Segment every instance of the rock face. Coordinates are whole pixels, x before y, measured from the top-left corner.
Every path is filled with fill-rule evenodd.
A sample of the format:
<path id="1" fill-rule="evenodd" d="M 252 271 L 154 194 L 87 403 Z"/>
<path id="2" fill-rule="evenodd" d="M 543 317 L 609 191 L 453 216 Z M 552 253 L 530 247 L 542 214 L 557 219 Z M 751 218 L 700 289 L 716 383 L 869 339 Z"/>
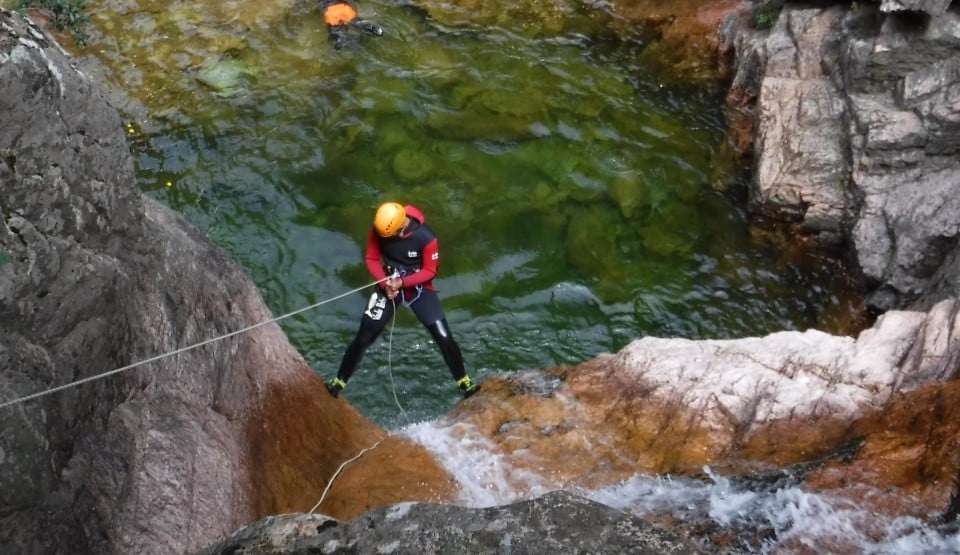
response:
<path id="1" fill-rule="evenodd" d="M 781 16 L 779 26 L 788 26 L 783 32 L 772 32 L 765 44 L 767 63 L 760 89 L 757 139 L 755 145 L 758 156 L 756 180 L 757 192 L 752 203 L 761 208 L 773 206 L 777 214 L 800 220 L 804 229 L 818 233 L 824 238 L 840 240 L 843 223 L 850 218 L 845 211 L 852 203 L 843 184 L 849 173 L 843 130 L 843 102 L 819 63 L 819 44 L 815 43 L 832 30 L 831 23 L 839 12 L 810 10 L 805 12 L 784 12 Z"/>
<path id="2" fill-rule="evenodd" d="M 639 476 L 683 476 L 699 481 L 708 466 L 712 472 L 749 481 L 764 481 L 763 472 L 783 473 L 805 491 L 854 505 L 872 517 L 863 525 L 883 529 L 899 518 L 933 525 L 939 518 L 954 521 L 959 497 L 955 478 L 960 475 L 957 365 L 960 342 L 956 299 L 938 304 L 930 313 L 892 311 L 855 339 L 813 331 L 776 333 L 765 337 L 710 341 L 650 337 L 636 340 L 616 354 L 603 355 L 575 366 L 488 378 L 477 395 L 456 407 L 446 418 L 409 432 L 416 440 L 447 456 L 469 445 L 490 454 L 485 458 L 470 456 L 450 465 L 449 471 L 471 485 L 474 504 L 508 503 L 545 489 L 599 491 L 630 482 Z M 699 522 L 694 514 L 656 514 L 655 503 L 640 512 L 646 520 L 719 549 L 737 543 L 747 551 L 796 547 L 781 537 L 763 540 L 763 525 L 743 531 L 730 530 L 708 518 Z M 794 539 L 816 551 L 849 552 L 864 548 L 834 537 L 820 537 L 812 530 L 797 530 Z M 853 524 L 856 534 L 875 533 Z M 466 459 L 472 467 L 461 471 Z"/>
<path id="3" fill-rule="evenodd" d="M 737 46 L 739 66 L 730 105 L 743 106 L 745 98 L 757 98 L 756 142 L 755 146 L 756 176 L 750 205 L 758 213 L 797 222 L 801 229 L 826 244 L 851 246 L 871 292 L 867 303 L 878 312 L 900 307 L 924 309 L 958 293 L 956 263 L 960 214 L 956 192 L 960 179 L 960 107 L 956 93 L 960 85 L 960 16 L 941 2 L 883 2 L 883 10 L 897 12 L 885 15 L 866 2 L 854 10 L 838 5 L 826 8 L 784 7 L 770 33 L 741 33 Z M 901 10 L 923 10 L 937 17 L 929 17 Z"/>
<path id="4" fill-rule="evenodd" d="M 385 553 L 408 554 L 443 553 L 514 553 L 537 554 L 575 553 L 620 554 L 692 554 L 700 551 L 673 534 L 658 529 L 638 518 L 567 492 L 557 491 L 536 499 L 507 506 L 484 509 L 470 509 L 448 505 L 408 503 L 379 508 L 363 514 L 344 525 L 318 515 L 284 515 L 270 518 L 239 531 L 225 541 L 201 551 L 199 555 L 307 553 Z"/>
<path id="5" fill-rule="evenodd" d="M 759 338 L 693 341 L 679 338 L 644 338 L 635 341 L 616 354 L 601 356 L 574 367 L 487 380 L 475 403 L 462 403 L 451 415 L 450 422 L 471 424 L 470 430 L 450 433 L 487 439 L 513 466 L 543 476 L 542 468 L 550 468 L 547 481 L 555 487 L 575 486 L 597 488 L 637 474 L 699 473 L 704 464 L 747 467 L 758 462 L 778 467 L 825 457 L 858 435 L 850 431 L 850 423 L 882 412 L 894 398 L 955 377 L 960 356 L 957 301 L 944 301 L 928 313 L 895 311 L 885 314 L 873 327 L 856 338 L 832 336 L 818 331 L 782 332 Z M 512 486 L 521 491 L 527 486 L 519 481 Z M 957 468 L 951 461 L 944 461 L 944 468 Z M 932 510 L 943 510 L 944 498 Z M 919 487 L 944 488 L 930 484 Z"/>
<path id="6" fill-rule="evenodd" d="M 306 510 L 316 502 L 339 464 L 386 435 L 343 402 L 334 402 L 276 324 L 263 325 L 246 333 L 26 402 L 7 404 L 24 396 L 102 374 L 271 319 L 256 288 L 238 267 L 184 219 L 137 191 L 132 160 L 120 120 L 99 89 L 50 38 L 15 14 L 0 9 L 0 404 L 0 467 L 0 543 L 8 553 L 185 553 L 199 548 L 264 515 L 291 509 Z M 396 440 L 384 444 L 382 456 L 393 456 L 404 471 L 387 492 L 374 486 L 358 504 L 340 504 L 341 514 L 357 514 L 371 505 L 406 499 L 441 500 L 447 496 L 445 473 L 408 442 Z"/>
<path id="7" fill-rule="evenodd" d="M 883 12 L 893 12 L 904 11 L 921 12 L 936 16 L 939 16 L 945 13 L 951 4 L 951 0 L 883 0 L 879 9 Z"/>

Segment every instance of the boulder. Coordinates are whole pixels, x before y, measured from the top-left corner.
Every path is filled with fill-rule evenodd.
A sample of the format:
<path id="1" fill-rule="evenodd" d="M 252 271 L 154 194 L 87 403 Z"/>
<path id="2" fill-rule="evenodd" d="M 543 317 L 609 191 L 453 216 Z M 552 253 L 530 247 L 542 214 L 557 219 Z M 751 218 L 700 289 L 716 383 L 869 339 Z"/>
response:
<path id="1" fill-rule="evenodd" d="M 198 555 L 310 553 L 383 553 L 406 554 L 441 553 L 508 553 L 541 554 L 570 553 L 621 554 L 691 554 L 701 552 L 694 545 L 623 512 L 565 491 L 556 491 L 535 499 L 504 506 L 479 509 L 437 504 L 405 503 L 373 509 L 344 524 L 320 515 L 291 514 L 272 517 L 240 530 L 224 541 L 200 551 Z"/>
<path id="2" fill-rule="evenodd" d="M 884 12 L 893 12 L 910 11 L 924 13 L 934 16 L 939 16 L 945 13 L 949 7 L 952 0 L 881 0 L 880 10 Z"/>

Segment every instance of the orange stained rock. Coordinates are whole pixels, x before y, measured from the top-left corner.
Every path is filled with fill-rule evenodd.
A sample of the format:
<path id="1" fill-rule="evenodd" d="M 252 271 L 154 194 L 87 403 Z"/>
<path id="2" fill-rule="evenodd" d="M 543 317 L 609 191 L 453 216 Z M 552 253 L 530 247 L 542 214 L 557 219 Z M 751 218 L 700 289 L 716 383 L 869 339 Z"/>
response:
<path id="1" fill-rule="evenodd" d="M 333 483 L 327 496 L 316 512 L 333 516 L 342 520 L 350 519 L 371 508 L 408 501 L 447 503 L 453 502 L 458 486 L 451 476 L 437 464 L 436 460 L 426 450 L 404 438 L 391 436 L 384 439 L 378 447 L 369 451 L 359 459 L 344 468 Z"/>
<path id="2" fill-rule="evenodd" d="M 718 410 L 714 404 L 706 407 L 685 406 L 682 399 L 664 399 L 625 370 L 610 366 L 601 358 L 570 368 L 555 368 L 544 373 L 535 372 L 485 379 L 480 404 L 462 403 L 450 414 L 453 420 L 472 424 L 513 465 L 536 473 L 561 485 L 596 487 L 613 483 L 637 473 L 666 474 L 700 474 L 704 465 L 710 465 L 723 472 L 737 474 L 807 462 L 840 458 L 859 435 L 850 422 L 827 414 L 790 418 L 758 425 L 741 423 L 734 414 L 725 415 L 730 423 L 718 429 L 700 424 L 716 419 L 705 410 Z M 939 460 L 923 464 L 928 475 L 935 468 L 946 481 L 957 465 Z M 917 457 L 916 447 L 901 446 L 893 466 L 899 468 L 904 458 Z"/>
<path id="3" fill-rule="evenodd" d="M 728 136 L 735 155 L 738 159 L 742 159 L 752 154 L 755 138 L 754 125 L 755 127 L 754 111 L 757 99 L 757 92 L 734 84 L 727 92 L 725 102 L 727 110 L 728 128 Z"/>
<path id="4" fill-rule="evenodd" d="M 646 385 L 621 372 L 617 372 L 598 362 L 590 362 L 579 366 L 575 372 L 567 373 L 567 383 L 584 407 L 583 414 L 592 422 L 597 422 L 601 430 L 612 430 L 617 440 L 611 443 L 638 463 L 634 471 L 662 474 L 671 473 L 699 472 L 704 464 L 712 463 L 725 446 L 724 435 L 699 424 L 698 412 L 691 407 L 677 405 L 677 401 L 656 398 Z"/>
<path id="5" fill-rule="evenodd" d="M 712 79 L 724 76 L 730 68 L 726 65 L 731 60 L 723 60 L 719 36 L 721 22 L 730 14 L 743 18 L 750 10 L 750 3 L 742 0 L 614 0 L 615 11 L 627 21 L 656 29 L 656 38 L 647 44 L 644 55 L 663 64 L 688 77 Z"/>
<path id="6" fill-rule="evenodd" d="M 336 3 L 328 7 L 323 14 L 326 23 L 331 26 L 341 25 L 349 23 L 355 18 L 357 14 L 353 7 L 345 3 Z"/>
<path id="7" fill-rule="evenodd" d="M 703 464 L 712 461 L 720 446 L 708 430 L 702 429 L 691 417 L 693 413 L 653 402 L 636 384 L 626 384 L 604 368 L 585 363 L 575 368 L 556 368 L 544 373 L 533 372 L 505 377 L 487 378 L 478 396 L 482 402 L 459 404 L 450 415 L 453 420 L 471 424 L 494 443 L 498 452 L 516 467 L 529 470 L 560 486 L 578 485 L 593 488 L 615 483 L 638 473 L 699 472 Z"/>
<path id="8" fill-rule="evenodd" d="M 705 464 L 725 473 L 741 473 L 819 460 L 822 466 L 808 474 L 804 486 L 814 490 L 835 490 L 882 513 L 919 515 L 945 510 L 955 492 L 960 459 L 960 383 L 933 384 L 896 398 L 888 409 L 850 423 L 825 414 L 743 427 L 731 413 L 728 426 L 708 428 L 700 422 L 716 420 L 702 412 L 718 408 L 685 406 L 682 399 L 666 399 L 606 358 L 599 358 L 576 366 L 487 378 L 479 394 L 456 405 L 446 418 L 451 434 L 478 434 L 492 443 L 493 449 L 515 468 L 539 475 L 546 485 L 596 487 L 614 484 L 635 474 L 700 474 Z M 316 378 L 289 386 L 273 386 L 250 430 L 252 490 L 260 516 L 285 512 L 303 512 L 313 507 L 341 463 L 380 441 L 380 445 L 342 469 L 318 511 L 345 520 L 373 507 L 404 501 L 453 502 L 458 486 L 425 449 L 402 438 L 392 437 L 366 420 L 343 400 L 332 400 Z M 517 489 L 524 487 L 522 472 L 507 477 Z"/>
<path id="9" fill-rule="evenodd" d="M 597 487 L 631 475 L 637 463 L 619 456 L 620 450 L 610 443 L 617 441 L 612 431 L 587 420 L 561 397 L 543 398 L 536 395 L 503 393 L 504 385 L 508 390 L 510 384 L 500 379 L 487 379 L 480 393 L 484 402 L 481 409 L 464 418 L 454 415 L 457 419 L 476 426 L 481 435 L 491 440 L 497 450 L 513 467 L 528 470 L 556 485 L 583 485 L 587 487 Z M 512 484 L 519 488 L 522 484 Z"/>
<path id="10" fill-rule="evenodd" d="M 274 514 L 309 511 L 320 500 L 327 485 L 341 464 L 380 441 L 380 446 L 343 468 L 318 511 L 339 519 L 348 519 L 374 506 L 404 501 L 434 501 L 451 498 L 453 490 L 449 477 L 420 446 L 388 437 L 387 432 L 371 423 L 342 399 L 334 400 L 325 390 L 321 381 L 308 367 L 294 383 L 273 383 L 265 394 L 259 413 L 252 416 L 247 433 L 250 449 L 248 464 L 250 477 L 249 494 L 255 501 L 257 519 Z"/>
<path id="11" fill-rule="evenodd" d="M 917 390 L 895 396 L 887 408 L 859 419 L 852 426 L 853 432 L 862 439 L 862 444 L 850 461 L 832 461 L 819 471 L 808 477 L 807 487 L 828 490 L 842 490 L 842 494 L 879 512 L 891 514 L 921 514 L 944 512 L 957 490 L 956 478 L 960 475 L 960 382 L 950 382 L 929 384 Z"/>
<path id="12" fill-rule="evenodd" d="M 777 468 L 831 457 L 848 446 L 855 438 L 850 428 L 850 421 L 823 414 L 818 416 L 796 416 L 753 426 L 746 430 L 735 429 L 723 456 L 713 465 L 722 472 L 732 474 L 744 473 L 764 468 Z"/>
<path id="13" fill-rule="evenodd" d="M 742 0 L 613 0 L 616 12 L 634 23 L 642 22 L 659 23 L 666 33 L 678 37 L 685 35 L 715 42 L 717 38 L 718 26 L 728 14 L 738 14 L 750 9 L 749 2 Z"/>

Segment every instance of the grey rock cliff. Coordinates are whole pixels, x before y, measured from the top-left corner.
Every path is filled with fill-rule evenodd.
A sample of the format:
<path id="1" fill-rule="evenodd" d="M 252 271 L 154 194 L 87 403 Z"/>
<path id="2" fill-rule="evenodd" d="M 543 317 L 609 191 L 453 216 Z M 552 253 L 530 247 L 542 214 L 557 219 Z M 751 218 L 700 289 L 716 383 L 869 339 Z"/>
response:
<path id="1" fill-rule="evenodd" d="M 135 185 L 133 163 L 118 113 L 105 102 L 100 86 L 87 77 L 53 41 L 16 14 L 0 9 L 0 254 L 0 403 L 96 375 L 269 319 L 270 313 L 243 272 L 183 218 L 141 194 Z M 250 478 L 245 462 L 244 424 L 266 384 L 310 373 L 277 326 L 272 326 L 50 395 L 0 408 L 0 542 L 5 553 L 177 553 L 195 550 L 225 535 L 255 515 L 247 494 Z"/>
<path id="2" fill-rule="evenodd" d="M 883 12 L 913 11 L 920 12 L 924 12 L 933 15 L 942 15 L 950 6 L 952 0 L 882 0 L 880 8 Z"/>
<path id="3" fill-rule="evenodd" d="M 960 206 L 957 193 L 960 182 L 960 15 L 945 2 L 900 2 L 897 9 L 885 2 L 882 11 L 865 2 L 854 8 L 838 5 L 825 8 L 800 7 L 787 3 L 769 33 L 746 33 L 739 39 L 737 84 L 757 79 L 756 176 L 750 203 L 754 211 L 799 223 L 801 228 L 827 244 L 849 246 L 871 291 L 867 302 L 878 312 L 905 307 L 925 310 L 940 300 L 958 295 L 957 251 L 960 244 Z"/>

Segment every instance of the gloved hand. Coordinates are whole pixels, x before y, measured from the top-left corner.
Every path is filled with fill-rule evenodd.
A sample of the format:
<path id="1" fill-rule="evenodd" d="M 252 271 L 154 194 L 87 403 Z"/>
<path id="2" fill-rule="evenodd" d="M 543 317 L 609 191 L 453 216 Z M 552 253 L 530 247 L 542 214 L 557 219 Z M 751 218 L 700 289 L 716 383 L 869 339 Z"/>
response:
<path id="1" fill-rule="evenodd" d="M 402 278 L 398 277 L 392 277 L 387 279 L 385 283 L 385 290 L 388 298 L 392 300 L 398 295 L 403 286 Z"/>
<path id="2" fill-rule="evenodd" d="M 374 35 L 378 36 L 382 36 L 383 32 L 382 28 L 374 22 L 366 20 L 356 19 L 351 23 L 356 26 L 362 30 Z"/>

